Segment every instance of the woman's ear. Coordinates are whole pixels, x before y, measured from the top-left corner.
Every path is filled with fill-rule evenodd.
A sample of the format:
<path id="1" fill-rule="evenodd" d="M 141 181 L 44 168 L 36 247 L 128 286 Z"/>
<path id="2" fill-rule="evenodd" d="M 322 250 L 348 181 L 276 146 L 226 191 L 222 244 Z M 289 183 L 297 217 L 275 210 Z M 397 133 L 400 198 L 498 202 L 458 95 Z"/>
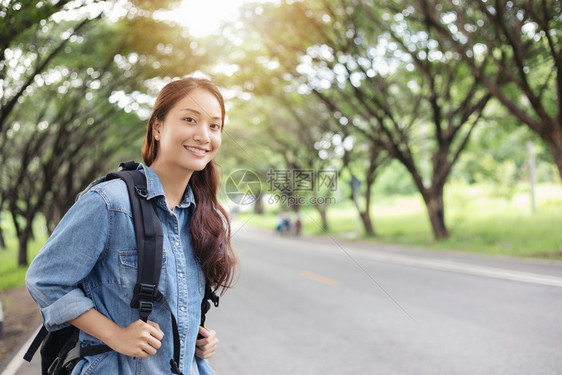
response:
<path id="1" fill-rule="evenodd" d="M 160 136 L 161 122 L 157 120 L 156 120 L 153 126 L 154 139 L 159 140 Z"/>

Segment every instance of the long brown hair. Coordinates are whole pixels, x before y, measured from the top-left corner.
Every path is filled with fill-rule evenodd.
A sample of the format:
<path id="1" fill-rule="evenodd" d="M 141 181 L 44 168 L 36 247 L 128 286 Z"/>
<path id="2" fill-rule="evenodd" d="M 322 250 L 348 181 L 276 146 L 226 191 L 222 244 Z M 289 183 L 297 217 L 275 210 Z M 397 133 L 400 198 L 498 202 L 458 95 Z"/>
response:
<path id="1" fill-rule="evenodd" d="M 193 172 L 189 184 L 194 194 L 196 204 L 196 208 L 191 219 L 190 228 L 195 256 L 199 259 L 206 281 L 214 289 L 223 291 L 231 286 L 233 279 L 236 263 L 236 259 L 230 243 L 230 224 L 227 213 L 217 200 L 217 191 L 219 183 L 219 178 L 215 161 L 211 160 L 203 170 Z M 221 108 L 222 123 L 224 128 L 225 112 L 224 99 L 216 86 L 211 81 L 201 78 L 188 77 L 168 84 L 162 89 L 157 98 L 147 125 L 147 132 L 142 148 L 142 155 L 145 163 L 148 167 L 153 163 L 158 152 L 158 142 L 155 141 L 153 131 L 154 125 L 159 121 L 163 121 L 171 108 L 193 90 L 197 88 L 205 89 L 217 98 Z"/>

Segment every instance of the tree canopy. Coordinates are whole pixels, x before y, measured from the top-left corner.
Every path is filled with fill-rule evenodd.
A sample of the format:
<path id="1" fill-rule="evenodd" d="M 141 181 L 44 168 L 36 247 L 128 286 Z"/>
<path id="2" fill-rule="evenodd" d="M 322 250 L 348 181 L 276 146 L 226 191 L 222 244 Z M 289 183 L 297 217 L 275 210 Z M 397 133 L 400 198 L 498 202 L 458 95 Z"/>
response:
<path id="1" fill-rule="evenodd" d="M 4 1 L 0 4 L 0 211 L 9 211 L 20 242 L 20 264 L 27 263 L 27 243 L 33 235 L 33 219 L 42 214 L 51 230 L 73 201 L 75 194 L 94 178 L 107 172 L 123 160 L 138 157 L 150 107 L 162 83 L 202 71 L 223 87 L 229 110 L 219 161 L 227 172 L 242 168 L 253 169 L 265 182 L 271 170 L 333 170 L 338 176 L 362 182 L 350 195 L 367 234 L 375 235 L 370 210 L 375 179 L 389 166 L 401 180 L 394 182 L 395 191 L 410 185 L 423 198 L 435 239 L 449 236 L 443 192 L 452 175 L 470 183 L 486 179 L 503 185 L 526 174 L 524 142 L 537 143 L 541 177 L 548 178 L 556 168 L 562 177 L 562 82 L 561 3 L 557 0 L 523 1 L 493 0 L 318 0 L 245 3 L 237 20 L 225 24 L 214 35 L 194 38 L 180 25 L 154 18 L 154 11 L 175 5 L 180 1 Z M 307 192 L 309 198 L 328 197 L 334 192 L 327 189 Z M 315 204 L 326 229 L 328 205 Z M 298 192 L 278 189 L 269 193 L 292 197 Z M 0 247 L 4 240 L 0 229 Z"/>

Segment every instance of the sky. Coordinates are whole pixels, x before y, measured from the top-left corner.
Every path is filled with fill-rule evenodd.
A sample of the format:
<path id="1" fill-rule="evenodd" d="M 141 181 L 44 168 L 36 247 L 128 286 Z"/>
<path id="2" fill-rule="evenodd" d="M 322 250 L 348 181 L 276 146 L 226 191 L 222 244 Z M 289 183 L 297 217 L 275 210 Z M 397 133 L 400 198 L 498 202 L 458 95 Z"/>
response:
<path id="1" fill-rule="evenodd" d="M 191 35 L 198 37 L 205 36 L 211 34 L 218 29 L 222 20 L 230 21 L 235 19 L 238 14 L 238 8 L 250 0 L 208 0 L 204 1 L 198 0 L 183 0 L 178 8 L 170 11 L 160 13 L 158 17 L 173 20 L 187 27 Z"/>
<path id="2" fill-rule="evenodd" d="M 251 2 L 256 2 L 260 0 L 256 0 L 182 0 L 179 6 L 171 10 L 161 11 L 154 12 L 154 17 L 158 19 L 175 21 L 184 26 L 189 30 L 190 34 L 196 37 L 203 37 L 214 33 L 218 28 L 222 21 L 232 21 L 236 19 L 239 13 L 238 10 L 243 4 Z M 127 10 L 125 5 L 128 0 L 119 0 L 115 2 L 95 2 L 74 10 L 56 13 L 51 17 L 58 22 L 64 20 L 74 20 L 81 19 L 84 14 L 88 14 L 92 17 L 96 17 L 100 12 L 104 11 L 109 19 L 117 19 L 126 15 Z M 270 0 L 261 0 L 262 1 L 272 1 Z"/>

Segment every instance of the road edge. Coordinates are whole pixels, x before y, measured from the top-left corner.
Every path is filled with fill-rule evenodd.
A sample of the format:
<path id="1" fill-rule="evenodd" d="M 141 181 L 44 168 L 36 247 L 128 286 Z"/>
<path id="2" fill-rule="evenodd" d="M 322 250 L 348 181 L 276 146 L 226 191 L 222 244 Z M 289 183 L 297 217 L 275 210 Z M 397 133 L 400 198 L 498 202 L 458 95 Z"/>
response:
<path id="1" fill-rule="evenodd" d="M 28 348 L 39 331 L 42 325 L 39 325 L 32 333 L 22 345 L 17 349 L 16 353 L 9 362 L 8 364 L 0 374 L 1 375 L 13 375 L 17 374 L 17 373 L 24 361 L 23 357 Z"/>

